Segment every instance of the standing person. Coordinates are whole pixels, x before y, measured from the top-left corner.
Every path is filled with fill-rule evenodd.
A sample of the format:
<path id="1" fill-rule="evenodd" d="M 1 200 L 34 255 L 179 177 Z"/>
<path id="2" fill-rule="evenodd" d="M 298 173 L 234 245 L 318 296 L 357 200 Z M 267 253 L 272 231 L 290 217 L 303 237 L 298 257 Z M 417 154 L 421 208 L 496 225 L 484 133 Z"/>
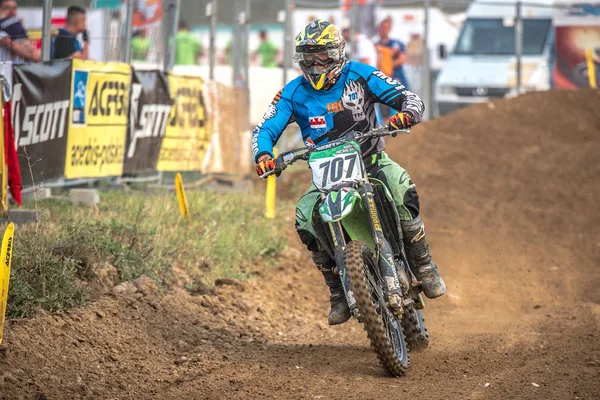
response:
<path id="1" fill-rule="evenodd" d="M 131 42 L 132 52 L 132 61 L 140 61 L 144 62 L 147 61 L 149 49 L 150 49 L 150 42 L 146 35 L 145 29 L 141 29 L 133 33 L 133 37 Z"/>
<path id="2" fill-rule="evenodd" d="M 415 67 L 419 67 L 422 65 L 423 53 L 423 39 L 419 33 L 411 33 L 410 39 L 406 46 L 406 65 L 414 66 Z"/>
<path id="3" fill-rule="evenodd" d="M 17 4 L 15 0 L 2 0 L 0 3 L 0 30 L 2 33 L 0 37 L 0 45 L 10 52 L 10 58 L 6 53 L 3 58 L 7 61 L 11 60 L 16 63 L 24 62 L 24 60 L 37 62 L 41 60 L 39 52 L 33 49 L 28 39 L 28 34 L 21 22 L 16 16 L 17 8 Z"/>
<path id="4" fill-rule="evenodd" d="M 356 30 L 361 32 L 370 38 L 375 36 L 377 32 L 377 16 L 380 6 L 381 0 L 343 0 L 342 4 L 342 8 L 345 18 L 352 21 L 352 8 L 354 4 L 356 14 L 354 18 Z"/>
<path id="5" fill-rule="evenodd" d="M 356 61 L 373 66 L 377 65 L 378 59 L 377 50 L 373 42 L 365 35 L 357 31 L 355 34 L 354 47 L 351 51 L 349 58 Z M 343 39 L 347 42 L 351 41 L 350 40 L 350 28 L 345 28 L 342 32 Z"/>
<path id="6" fill-rule="evenodd" d="M 265 30 L 261 30 L 259 34 L 260 40 L 260 44 L 253 54 L 254 61 L 259 55 L 261 58 L 261 67 L 278 67 L 277 58 L 279 50 L 273 42 L 268 39 L 267 33 Z"/>
<path id="7" fill-rule="evenodd" d="M 399 40 L 393 39 L 389 37 L 392 26 L 392 20 L 389 16 L 381 22 L 379 26 L 379 40 L 376 45 L 381 49 L 380 54 L 382 57 L 382 66 L 384 66 L 386 57 L 391 57 L 392 77 L 400 81 L 405 87 L 410 88 L 406 78 L 403 67 L 406 61 L 406 47 L 404 43 Z"/>
<path id="8" fill-rule="evenodd" d="M 89 52 L 89 38 L 86 21 L 86 10 L 78 6 L 72 6 L 68 8 L 65 28 L 60 28 L 57 35 L 53 39 L 51 51 L 51 59 L 61 59 L 70 58 L 87 60 Z M 78 34 L 82 34 L 83 47 L 77 39 Z"/>
<path id="9" fill-rule="evenodd" d="M 388 121 L 390 129 L 406 129 L 419 123 L 422 119 L 424 104 L 416 94 L 409 91 L 399 82 L 388 77 L 374 67 L 359 62 L 347 61 L 344 53 L 345 41 L 337 28 L 325 20 L 317 20 L 312 22 L 296 36 L 295 59 L 303 70 L 303 75 L 291 81 L 276 95 L 267 112 L 253 132 L 252 147 L 258 175 L 262 177 L 275 169 L 273 146 L 280 138 L 287 125 L 295 121 L 300 127 L 303 140 L 307 146 L 322 145 L 340 138 L 351 129 L 362 134 L 376 127 L 373 107 L 375 103 L 383 103 L 399 112 Z M 418 193 L 407 171 L 385 154 L 385 144 L 383 138 L 374 138 L 361 144 L 362 159 L 368 160 L 366 173 L 386 183 L 398 211 L 408 260 L 413 273 L 421 283 L 424 294 L 431 299 L 444 295 L 446 287 L 436 265 L 432 260 L 426 238 L 424 225 L 420 217 L 420 205 Z M 335 262 L 319 242 L 310 217 L 322 195 L 313 185 L 298 202 L 296 210 L 296 228 L 302 242 L 312 253 L 312 259 L 324 276 L 325 282 L 329 287 L 331 308 L 327 323 L 334 325 L 346 322 L 351 316 L 340 277 L 335 271 Z"/>
<path id="10" fill-rule="evenodd" d="M 198 65 L 198 60 L 202 52 L 202 46 L 196 35 L 189 31 L 188 25 L 186 21 L 180 19 L 178 30 L 176 37 L 176 46 L 175 65 Z"/>

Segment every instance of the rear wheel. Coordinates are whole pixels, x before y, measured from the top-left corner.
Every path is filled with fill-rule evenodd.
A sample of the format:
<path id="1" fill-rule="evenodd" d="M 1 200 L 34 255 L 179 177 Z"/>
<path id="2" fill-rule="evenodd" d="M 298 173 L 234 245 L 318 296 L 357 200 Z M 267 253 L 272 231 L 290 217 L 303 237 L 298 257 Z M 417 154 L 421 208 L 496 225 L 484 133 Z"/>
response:
<path id="1" fill-rule="evenodd" d="M 363 323 L 372 347 L 384 368 L 393 376 L 402 376 L 410 366 L 410 360 L 408 352 L 408 348 L 401 323 L 396 318 L 389 310 L 386 304 L 376 264 L 370 249 L 363 242 L 352 241 L 347 244 L 344 256 L 346 270 L 348 274 L 351 288 L 357 304 Z"/>

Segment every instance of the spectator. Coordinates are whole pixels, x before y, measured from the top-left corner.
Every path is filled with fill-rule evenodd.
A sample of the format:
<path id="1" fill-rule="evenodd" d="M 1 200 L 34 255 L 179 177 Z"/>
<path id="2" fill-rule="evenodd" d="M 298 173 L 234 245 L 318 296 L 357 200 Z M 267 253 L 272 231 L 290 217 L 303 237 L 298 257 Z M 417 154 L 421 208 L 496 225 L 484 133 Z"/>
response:
<path id="1" fill-rule="evenodd" d="M 392 39 L 389 36 L 392 26 L 392 20 L 388 17 L 381 22 L 379 26 L 379 40 L 377 44 L 381 58 L 380 59 L 379 67 L 383 72 L 387 74 L 391 73 L 392 77 L 398 80 L 408 89 L 409 87 L 404 71 L 403 66 L 406 61 L 406 46 L 400 40 Z"/>
<path id="2" fill-rule="evenodd" d="M 12 61 L 19 64 L 25 60 L 30 61 L 39 62 L 41 57 L 39 52 L 33 49 L 28 40 L 28 34 L 17 17 L 16 18 L 17 4 L 15 0 L 2 0 L 0 3 L 0 45 L 3 51 L 0 60 L 5 61 Z"/>
<path id="3" fill-rule="evenodd" d="M 146 35 L 145 29 L 140 29 L 142 30 L 134 31 L 131 44 L 132 48 L 132 61 L 140 61 L 144 62 L 147 61 L 148 53 L 150 48 L 150 44 L 149 40 Z"/>
<path id="4" fill-rule="evenodd" d="M 176 51 L 175 64 L 180 65 L 196 65 L 202 52 L 202 47 L 200 42 L 196 36 L 190 31 L 186 22 L 180 19 L 179 28 L 176 38 Z"/>
<path id="5" fill-rule="evenodd" d="M 368 37 L 361 33 L 356 32 L 353 44 L 355 49 L 351 49 L 350 58 L 351 60 L 355 60 L 373 66 L 377 65 L 378 57 L 376 48 L 372 41 Z M 342 30 L 342 34 L 347 43 L 350 43 L 350 28 L 346 28 Z"/>
<path id="6" fill-rule="evenodd" d="M 225 48 L 225 63 L 228 65 L 233 66 L 233 59 L 232 55 L 233 49 L 233 38 L 232 38 L 227 41 Z"/>
<path id="7" fill-rule="evenodd" d="M 423 41 L 419 33 L 412 33 L 409 41 L 406 46 L 406 64 L 412 66 L 419 67 L 422 65 L 423 51 Z"/>
<path id="8" fill-rule="evenodd" d="M 55 59 L 74 58 L 88 60 L 89 40 L 86 22 L 86 10 L 78 6 L 72 6 L 68 8 L 66 24 L 65 28 L 60 28 L 57 35 L 53 39 L 51 51 L 51 58 Z M 77 39 L 77 34 L 82 34 L 83 46 Z"/>
<path id="9" fill-rule="evenodd" d="M 279 51 L 276 45 L 268 39 L 267 33 L 265 30 L 261 30 L 259 34 L 260 39 L 261 43 L 260 44 L 254 53 L 253 59 L 256 59 L 259 55 L 261 58 L 261 67 L 278 67 L 277 58 Z"/>

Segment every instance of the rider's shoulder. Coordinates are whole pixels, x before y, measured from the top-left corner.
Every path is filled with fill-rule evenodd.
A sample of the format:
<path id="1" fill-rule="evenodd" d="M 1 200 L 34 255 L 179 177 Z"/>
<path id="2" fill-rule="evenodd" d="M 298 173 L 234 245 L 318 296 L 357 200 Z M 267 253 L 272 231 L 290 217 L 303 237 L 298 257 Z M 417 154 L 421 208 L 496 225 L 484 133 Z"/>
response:
<path id="1" fill-rule="evenodd" d="M 349 74 L 355 74 L 366 79 L 375 71 L 378 69 L 370 65 L 366 64 L 356 61 L 351 61 L 347 63 L 345 68 Z"/>
<path id="2" fill-rule="evenodd" d="M 302 75 L 301 75 L 287 83 L 281 91 L 281 96 L 287 98 L 291 99 L 298 89 L 299 88 L 307 83 Z"/>

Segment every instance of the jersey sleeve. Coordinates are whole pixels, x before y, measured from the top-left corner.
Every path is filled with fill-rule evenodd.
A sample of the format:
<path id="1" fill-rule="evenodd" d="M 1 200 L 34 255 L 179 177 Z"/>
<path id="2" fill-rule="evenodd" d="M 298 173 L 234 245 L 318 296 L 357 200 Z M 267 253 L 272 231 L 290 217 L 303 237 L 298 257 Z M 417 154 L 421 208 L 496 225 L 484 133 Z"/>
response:
<path id="1" fill-rule="evenodd" d="M 377 102 L 387 105 L 393 109 L 400 112 L 407 112 L 412 116 L 415 123 L 421 122 L 424 110 L 424 104 L 418 95 L 410 91 L 398 81 L 386 75 L 381 71 L 369 66 L 361 64 L 359 72 L 367 82 L 370 91 Z"/>
<path id="2" fill-rule="evenodd" d="M 253 132 L 252 141 L 252 150 L 256 162 L 260 156 L 267 154 L 273 157 L 273 147 L 280 137 L 287 125 L 294 121 L 293 107 L 291 96 L 293 89 L 288 85 L 277 93 L 264 115 L 257 125 Z"/>

